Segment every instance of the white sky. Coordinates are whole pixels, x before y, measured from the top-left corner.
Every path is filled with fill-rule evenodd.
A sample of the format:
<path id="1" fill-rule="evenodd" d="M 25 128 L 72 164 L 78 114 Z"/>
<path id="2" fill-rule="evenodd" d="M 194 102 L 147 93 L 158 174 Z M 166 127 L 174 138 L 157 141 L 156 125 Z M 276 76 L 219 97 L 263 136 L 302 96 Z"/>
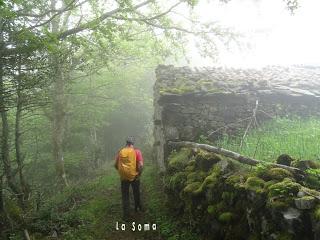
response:
<path id="1" fill-rule="evenodd" d="M 284 0 L 233 0 L 226 4 L 208 0 L 202 0 L 194 10 L 196 14 L 200 17 L 201 21 L 217 21 L 224 26 L 230 27 L 244 35 L 244 37 L 241 42 L 242 48 L 231 47 L 231 50 L 220 50 L 220 56 L 218 61 L 214 64 L 223 65 L 245 67 L 256 67 L 266 65 L 273 65 L 277 64 L 284 65 L 297 64 L 316 65 L 320 65 L 320 0 L 299 0 L 300 6 L 293 16 L 286 8 Z M 211 61 L 200 57 L 195 47 L 191 46 L 189 53 L 189 57 L 193 66 L 214 65 Z"/>

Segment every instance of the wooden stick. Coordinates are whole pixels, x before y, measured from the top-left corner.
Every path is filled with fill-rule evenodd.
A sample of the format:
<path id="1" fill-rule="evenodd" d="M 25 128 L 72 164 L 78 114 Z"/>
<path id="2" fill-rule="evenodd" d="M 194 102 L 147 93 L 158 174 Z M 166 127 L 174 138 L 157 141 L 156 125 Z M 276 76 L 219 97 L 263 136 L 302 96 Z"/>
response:
<path id="1" fill-rule="evenodd" d="M 218 154 L 234 159 L 241 163 L 253 166 L 255 166 L 260 163 L 267 164 L 271 165 L 273 167 L 282 168 L 287 170 L 295 174 L 300 175 L 305 175 L 307 174 L 300 169 L 280 164 L 267 162 L 262 160 L 258 160 L 253 158 L 247 157 L 235 152 L 229 150 L 214 146 L 206 144 L 201 144 L 193 142 L 186 141 L 182 141 L 178 142 L 169 141 L 169 145 L 177 147 L 187 147 L 204 149 L 204 150 Z"/>

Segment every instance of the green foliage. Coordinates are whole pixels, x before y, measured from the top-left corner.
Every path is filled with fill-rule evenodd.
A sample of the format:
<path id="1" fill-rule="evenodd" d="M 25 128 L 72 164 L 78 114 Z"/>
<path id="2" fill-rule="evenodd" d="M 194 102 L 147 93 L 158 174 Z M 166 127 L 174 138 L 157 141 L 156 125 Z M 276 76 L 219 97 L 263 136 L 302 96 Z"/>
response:
<path id="1" fill-rule="evenodd" d="M 320 182 L 319 169 L 310 169 L 306 170 L 308 174 L 305 179 L 305 184 L 306 182 L 307 186 L 312 187 L 310 188 L 320 189 Z"/>
<path id="2" fill-rule="evenodd" d="M 265 181 L 263 179 L 256 177 L 250 177 L 246 180 L 245 185 L 245 187 L 246 189 L 260 193 L 264 191 L 264 189 Z"/>
<path id="3" fill-rule="evenodd" d="M 208 152 L 203 150 L 199 150 L 199 152 L 197 152 L 197 154 L 195 158 L 196 164 L 196 168 L 200 169 L 204 171 L 209 171 L 213 165 L 214 164 L 220 161 L 221 159 L 219 156 L 213 153 Z"/>
<path id="4" fill-rule="evenodd" d="M 277 237 L 277 240 L 290 240 L 294 239 L 294 236 L 292 234 L 285 232 L 284 233 L 280 233 Z"/>
<path id="5" fill-rule="evenodd" d="M 296 195 L 300 189 L 301 187 L 301 185 L 295 182 L 290 179 L 287 178 L 282 181 L 274 184 L 268 187 L 270 197 L 280 197 L 278 196 L 285 197 L 291 197 Z"/>
<path id="6" fill-rule="evenodd" d="M 314 209 L 313 213 L 313 217 L 316 219 L 314 220 L 320 221 L 320 206 L 319 205 Z"/>
<path id="7" fill-rule="evenodd" d="M 215 212 L 215 206 L 213 205 L 209 205 L 207 209 L 207 212 L 211 215 L 213 215 Z"/>
<path id="8" fill-rule="evenodd" d="M 218 218 L 219 221 L 223 223 L 229 223 L 234 217 L 233 213 L 229 212 L 225 212 L 221 214 L 220 214 Z"/>
<path id="9" fill-rule="evenodd" d="M 183 148 L 178 152 L 173 152 L 168 159 L 168 166 L 169 170 L 171 169 L 172 171 L 177 170 L 181 170 L 185 167 L 187 166 L 191 154 L 191 150 L 188 148 Z"/>
<path id="10" fill-rule="evenodd" d="M 19 224 L 21 224 L 23 221 L 23 211 L 19 205 L 16 199 L 12 199 L 8 197 L 4 199 L 4 204 L 6 211 L 6 213 L 8 216 L 9 217 Z"/>
<path id="11" fill-rule="evenodd" d="M 211 144 L 211 143 L 208 138 L 207 136 L 201 135 L 200 134 L 198 141 L 196 142 L 206 144 Z"/>
<path id="12" fill-rule="evenodd" d="M 187 180 L 187 176 L 185 172 L 177 172 L 170 178 L 168 186 L 170 189 L 175 190 L 181 191 L 183 189 L 184 185 Z"/>
<path id="13" fill-rule="evenodd" d="M 320 177 L 320 169 L 307 169 L 306 172 L 311 175 L 313 175 L 317 177 Z"/>
<path id="14" fill-rule="evenodd" d="M 147 200 L 148 214 L 148 219 L 154 219 L 154 222 L 156 222 L 161 235 L 165 239 L 174 239 L 183 240 L 181 239 L 194 240 L 199 238 L 195 233 L 193 233 L 175 217 L 170 209 L 168 209 L 163 200 L 163 190 L 159 183 L 159 178 L 157 174 L 154 173 L 158 171 L 154 167 L 150 167 L 144 174 L 144 177 L 147 189 L 149 195 Z M 176 202 L 180 201 L 176 198 L 171 200 Z"/>
<path id="15" fill-rule="evenodd" d="M 201 185 L 202 185 L 201 182 L 191 182 L 193 183 L 189 183 L 183 190 L 184 193 L 193 195 L 197 195 L 202 192 Z"/>
<path id="16" fill-rule="evenodd" d="M 279 180 L 283 180 L 285 178 L 291 178 L 293 177 L 292 173 L 285 169 L 281 168 L 271 168 L 268 172 L 268 173 L 271 178 L 272 179 Z"/>
<path id="17" fill-rule="evenodd" d="M 225 135 L 224 138 L 215 143 L 217 145 L 230 150 L 241 153 L 243 155 L 257 159 L 274 162 L 278 156 L 285 153 L 291 156 L 295 159 L 314 159 L 316 160 L 320 158 L 320 121 L 315 118 L 307 118 L 303 119 L 297 118 L 290 119 L 284 118 L 278 118 L 262 124 L 258 129 L 251 129 L 246 137 L 242 147 L 240 150 L 240 144 L 241 138 L 231 138 Z"/>

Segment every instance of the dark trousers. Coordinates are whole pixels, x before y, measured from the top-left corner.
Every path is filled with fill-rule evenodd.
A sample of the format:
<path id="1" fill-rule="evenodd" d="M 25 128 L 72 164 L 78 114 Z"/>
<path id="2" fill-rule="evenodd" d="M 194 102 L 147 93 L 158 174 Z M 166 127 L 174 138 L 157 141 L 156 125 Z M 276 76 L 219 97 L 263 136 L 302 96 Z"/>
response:
<path id="1" fill-rule="evenodd" d="M 123 210 L 123 215 L 124 217 L 128 217 L 129 216 L 130 208 L 130 203 L 129 192 L 130 184 L 132 187 L 134 199 L 135 208 L 137 211 L 137 208 L 141 208 L 140 199 L 140 180 L 138 179 L 136 179 L 132 181 L 124 180 L 121 181 L 122 202 Z"/>

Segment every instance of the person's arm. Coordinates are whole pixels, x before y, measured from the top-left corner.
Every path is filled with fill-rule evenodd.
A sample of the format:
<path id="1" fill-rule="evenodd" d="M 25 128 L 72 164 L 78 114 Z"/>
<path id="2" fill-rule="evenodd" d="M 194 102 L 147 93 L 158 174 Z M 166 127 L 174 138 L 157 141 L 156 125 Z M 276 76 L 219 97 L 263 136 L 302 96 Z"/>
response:
<path id="1" fill-rule="evenodd" d="M 136 153 L 137 169 L 140 176 L 143 170 L 144 161 L 142 155 L 141 151 L 138 149 L 136 149 Z"/>

